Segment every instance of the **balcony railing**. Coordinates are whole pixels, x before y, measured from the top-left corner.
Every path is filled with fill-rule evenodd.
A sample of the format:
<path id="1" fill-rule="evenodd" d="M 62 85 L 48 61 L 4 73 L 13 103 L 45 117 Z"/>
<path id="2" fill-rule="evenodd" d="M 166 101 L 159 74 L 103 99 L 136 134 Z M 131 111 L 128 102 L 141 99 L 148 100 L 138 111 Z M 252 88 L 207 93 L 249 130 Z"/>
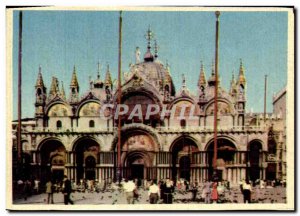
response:
<path id="1" fill-rule="evenodd" d="M 171 126 L 167 127 L 157 127 L 156 129 L 159 131 L 178 132 L 212 132 L 214 131 L 214 127 L 212 126 L 188 126 L 184 127 L 176 126 Z M 266 127 L 262 126 L 238 126 L 218 126 L 218 131 L 220 132 L 224 131 L 225 132 L 231 132 L 247 131 L 251 132 L 260 131 L 264 131 Z"/>
<path id="2" fill-rule="evenodd" d="M 100 126 L 92 128 L 88 127 L 83 127 L 63 128 L 65 127 L 59 128 L 40 127 L 30 128 L 30 127 L 22 130 L 22 132 L 109 132 L 116 131 L 118 127 L 105 127 L 107 126 L 99 127 Z M 177 126 L 161 126 L 153 128 L 153 129 L 160 132 L 213 132 L 215 127 L 211 126 L 187 126 L 183 127 Z M 265 131 L 266 127 L 262 126 L 218 126 L 218 132 L 260 132 Z"/>

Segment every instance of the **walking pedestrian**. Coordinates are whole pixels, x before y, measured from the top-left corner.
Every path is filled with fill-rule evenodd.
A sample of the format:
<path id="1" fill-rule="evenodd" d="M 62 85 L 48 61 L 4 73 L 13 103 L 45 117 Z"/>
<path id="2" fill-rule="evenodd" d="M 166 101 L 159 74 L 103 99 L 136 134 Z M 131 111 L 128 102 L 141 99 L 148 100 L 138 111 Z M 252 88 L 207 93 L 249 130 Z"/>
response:
<path id="1" fill-rule="evenodd" d="M 251 185 L 249 181 L 250 180 L 246 180 L 243 185 L 243 191 L 244 203 L 251 203 L 251 192 L 252 190 Z"/>
<path id="2" fill-rule="evenodd" d="M 166 185 L 164 180 L 161 180 L 159 184 L 160 192 L 160 199 L 164 199 L 164 197 L 165 189 Z"/>
<path id="3" fill-rule="evenodd" d="M 214 182 L 212 186 L 211 197 L 212 201 L 214 202 L 212 203 L 217 203 L 218 199 L 218 193 L 217 189 L 218 183 L 216 182 Z"/>
<path id="4" fill-rule="evenodd" d="M 165 204 L 172 204 L 173 199 L 173 195 L 172 194 L 174 190 L 173 182 L 169 179 L 168 180 L 167 178 L 166 183 L 164 190 L 164 198 L 163 200 Z"/>
<path id="5" fill-rule="evenodd" d="M 67 177 L 65 174 L 64 178 L 63 183 L 63 188 L 64 200 L 64 204 L 67 205 L 68 205 L 68 203 L 72 204 L 73 206 L 74 202 L 71 200 L 70 195 L 72 191 L 72 187 L 71 182 Z"/>
<path id="6" fill-rule="evenodd" d="M 149 188 L 148 194 L 149 196 L 150 204 L 157 204 L 159 197 L 160 190 L 157 184 L 157 181 L 155 180 L 153 180 L 151 186 Z"/>
<path id="7" fill-rule="evenodd" d="M 126 195 L 126 199 L 128 204 L 134 204 L 134 190 L 136 190 L 136 186 L 132 179 L 130 177 L 129 180 L 126 180 L 124 186 L 124 190 Z"/>
<path id="8" fill-rule="evenodd" d="M 34 186 L 33 190 L 34 188 L 34 193 L 37 194 L 39 193 L 39 185 L 40 181 L 38 179 L 34 179 Z"/>
<path id="9" fill-rule="evenodd" d="M 205 200 L 205 204 L 210 204 L 211 200 L 211 183 L 207 180 L 206 180 L 203 186 L 203 189 L 202 196 Z"/>
<path id="10" fill-rule="evenodd" d="M 27 200 L 28 197 L 31 196 L 32 192 L 31 194 L 32 187 L 31 182 L 28 180 L 27 179 L 24 183 L 23 194 L 24 192 L 24 200 Z"/>
<path id="11" fill-rule="evenodd" d="M 192 201 L 196 201 L 196 198 L 198 190 L 198 183 L 196 182 L 195 181 L 192 185 L 191 189 L 192 195 Z"/>
<path id="12" fill-rule="evenodd" d="M 54 190 L 54 186 L 51 180 L 49 179 L 47 183 L 46 184 L 47 201 L 48 205 L 51 201 L 51 204 L 54 204 L 53 195 Z"/>

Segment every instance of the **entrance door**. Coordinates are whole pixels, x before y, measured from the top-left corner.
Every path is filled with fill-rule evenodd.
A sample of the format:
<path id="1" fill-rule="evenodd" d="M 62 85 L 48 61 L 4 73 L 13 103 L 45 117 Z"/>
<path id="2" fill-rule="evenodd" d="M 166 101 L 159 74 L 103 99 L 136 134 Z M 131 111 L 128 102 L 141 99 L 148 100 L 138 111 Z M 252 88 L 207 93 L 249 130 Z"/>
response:
<path id="1" fill-rule="evenodd" d="M 54 182 L 62 182 L 64 177 L 64 169 L 53 169 L 52 172 L 52 177 Z"/>
<path id="2" fill-rule="evenodd" d="M 190 181 L 190 160 L 189 156 L 184 156 L 180 158 L 180 178 L 182 178 L 188 181 Z"/>
<path id="3" fill-rule="evenodd" d="M 131 166 L 131 170 L 132 178 L 143 179 L 144 177 L 144 165 L 140 164 L 132 164 Z"/>
<path id="4" fill-rule="evenodd" d="M 90 156 L 88 156 L 85 161 L 85 175 L 86 179 L 90 180 L 94 180 L 96 176 L 95 175 L 95 168 L 96 162 L 94 157 Z"/>

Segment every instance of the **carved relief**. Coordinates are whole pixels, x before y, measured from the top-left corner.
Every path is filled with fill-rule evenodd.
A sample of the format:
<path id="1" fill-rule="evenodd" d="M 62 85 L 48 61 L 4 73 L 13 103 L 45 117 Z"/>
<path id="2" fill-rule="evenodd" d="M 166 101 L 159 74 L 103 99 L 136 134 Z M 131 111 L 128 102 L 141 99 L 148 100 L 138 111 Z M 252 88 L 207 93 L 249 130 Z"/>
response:
<path id="1" fill-rule="evenodd" d="M 130 151 L 131 150 L 142 149 L 148 151 L 154 151 L 154 141 L 149 136 L 145 135 L 134 135 L 130 137 L 125 141 L 125 142 L 123 146 L 123 150 L 126 151 L 126 150 Z"/>

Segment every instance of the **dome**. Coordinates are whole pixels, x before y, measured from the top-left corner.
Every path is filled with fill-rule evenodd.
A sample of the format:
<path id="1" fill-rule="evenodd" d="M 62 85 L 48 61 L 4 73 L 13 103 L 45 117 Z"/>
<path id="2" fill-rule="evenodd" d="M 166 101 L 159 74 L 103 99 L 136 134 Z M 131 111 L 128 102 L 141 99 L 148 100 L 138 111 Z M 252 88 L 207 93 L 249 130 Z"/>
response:
<path id="1" fill-rule="evenodd" d="M 154 61 L 155 62 L 143 62 L 132 66 L 131 71 L 131 73 L 137 73 L 151 83 L 152 83 L 156 84 L 157 82 L 165 80 L 164 79 L 166 74 L 166 70 L 163 65 L 162 63 Z"/>

